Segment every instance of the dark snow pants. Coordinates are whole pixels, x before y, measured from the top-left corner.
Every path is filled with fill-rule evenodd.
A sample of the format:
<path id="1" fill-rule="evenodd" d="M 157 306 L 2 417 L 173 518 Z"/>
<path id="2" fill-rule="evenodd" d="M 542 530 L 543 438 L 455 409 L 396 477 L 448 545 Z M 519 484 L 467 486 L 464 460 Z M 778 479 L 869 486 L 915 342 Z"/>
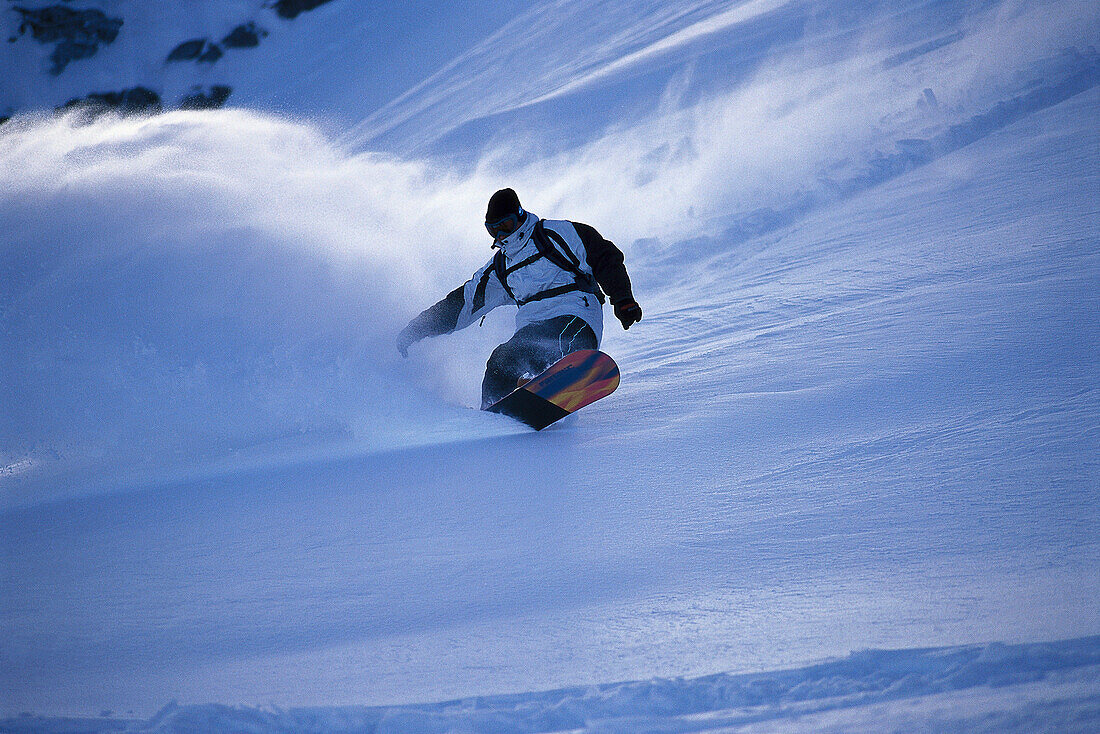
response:
<path id="1" fill-rule="evenodd" d="M 495 348 L 488 361 L 482 387 L 482 409 L 486 408 L 513 390 L 522 382 L 534 377 L 565 355 L 578 350 L 598 348 L 597 338 L 591 327 L 581 318 L 567 315 L 532 323 L 520 328 L 508 341 Z"/>

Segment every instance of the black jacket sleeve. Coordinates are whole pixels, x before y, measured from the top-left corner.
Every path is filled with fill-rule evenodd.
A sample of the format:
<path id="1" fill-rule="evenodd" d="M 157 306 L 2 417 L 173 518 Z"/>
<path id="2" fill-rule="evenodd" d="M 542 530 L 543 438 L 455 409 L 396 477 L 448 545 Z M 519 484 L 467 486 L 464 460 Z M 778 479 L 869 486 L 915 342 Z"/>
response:
<path id="1" fill-rule="evenodd" d="M 425 310 L 416 317 L 406 326 L 404 331 L 416 340 L 428 337 L 450 333 L 454 331 L 464 304 L 464 286 L 460 286 L 451 292 L 442 300 Z"/>
<path id="2" fill-rule="evenodd" d="M 612 305 L 622 302 L 634 301 L 629 277 L 625 267 L 623 253 L 611 242 L 605 239 L 591 226 L 581 223 L 573 224 L 585 247 L 587 255 L 587 261 L 599 285 L 608 296 Z"/>

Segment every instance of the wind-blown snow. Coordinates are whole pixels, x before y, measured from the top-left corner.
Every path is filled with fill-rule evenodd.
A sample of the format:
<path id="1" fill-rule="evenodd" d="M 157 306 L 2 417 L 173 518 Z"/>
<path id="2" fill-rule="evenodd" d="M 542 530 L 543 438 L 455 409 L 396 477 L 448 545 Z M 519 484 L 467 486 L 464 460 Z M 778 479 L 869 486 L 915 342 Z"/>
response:
<path id="1" fill-rule="evenodd" d="M 0 133 L 0 205 L 7 240 L 0 251 L 0 411 L 2 714 L 126 711 L 144 728 L 299 728 L 543 730 L 552 726 L 612 731 L 801 728 L 1087 728 L 1096 721 L 1100 519 L 1100 321 L 1100 177 L 1098 15 L 1090 3 L 883 4 L 861 7 L 758 2 L 683 6 L 616 4 L 522 74 L 494 35 L 344 136 L 269 113 L 237 109 L 94 121 L 16 115 Z M 550 431 L 533 435 L 503 418 L 474 411 L 483 359 L 509 332 L 509 313 L 494 314 L 482 328 L 417 344 L 406 362 L 393 350 L 393 336 L 409 317 L 470 275 L 490 254 L 480 219 L 488 193 L 513 184 L 534 212 L 590 222 L 623 247 L 646 319 L 627 333 L 609 328 L 605 344 L 624 370 L 620 391 Z M 594 7 L 571 1 L 516 17 L 542 43 Z M 0 725 L 44 730 L 68 724 L 28 718 Z M 486 84 L 502 91 L 488 108 L 475 104 Z"/>

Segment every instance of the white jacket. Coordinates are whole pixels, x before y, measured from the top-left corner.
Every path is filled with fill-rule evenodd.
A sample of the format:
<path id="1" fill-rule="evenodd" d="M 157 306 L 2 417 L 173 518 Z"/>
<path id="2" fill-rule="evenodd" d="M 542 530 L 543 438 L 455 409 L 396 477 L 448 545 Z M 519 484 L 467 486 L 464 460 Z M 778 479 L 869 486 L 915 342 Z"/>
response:
<path id="1" fill-rule="evenodd" d="M 526 220 L 516 231 L 499 243 L 505 258 L 507 283 L 515 298 L 510 296 L 496 275 L 493 258 L 463 285 L 463 304 L 455 329 L 465 328 L 495 308 L 505 305 L 519 305 L 516 320 L 516 330 L 530 323 L 565 315 L 575 316 L 584 320 L 594 330 L 598 343 L 602 338 L 603 318 L 602 305 L 593 293 L 576 290 L 528 302 L 527 299 L 554 288 L 567 286 L 576 282 L 576 276 L 543 257 L 535 258 L 540 253 L 531 236 L 540 218 L 529 212 Z M 592 276 L 584 244 L 573 224 L 569 221 L 543 220 L 543 226 L 560 236 L 573 255 L 583 273 Z"/>

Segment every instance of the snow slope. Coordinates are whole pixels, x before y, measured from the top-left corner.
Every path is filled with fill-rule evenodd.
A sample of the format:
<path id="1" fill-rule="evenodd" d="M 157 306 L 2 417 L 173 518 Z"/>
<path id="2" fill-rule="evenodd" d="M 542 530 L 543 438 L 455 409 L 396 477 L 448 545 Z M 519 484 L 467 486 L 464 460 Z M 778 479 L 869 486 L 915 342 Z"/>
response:
<path id="1" fill-rule="evenodd" d="M 844 660 L 773 673 L 733 675 L 721 674 L 688 680 L 667 679 L 596 685 L 529 694 L 469 698 L 436 704 L 377 707 L 248 708 L 213 704 L 182 706 L 172 702 L 147 720 L 105 716 L 74 721 L 32 717 L 6 721 L 6 732 L 41 731 L 76 725 L 83 731 L 321 731 L 344 732 L 412 731 L 578 731 L 618 732 L 657 731 L 698 732 L 706 731 L 747 732 L 784 731 L 794 726 L 813 731 L 866 731 L 881 728 L 884 721 L 897 730 L 969 731 L 1088 731 L 1100 711 L 1095 685 L 1099 648 L 1096 637 L 1057 643 L 1010 646 L 996 644 L 942 649 L 861 652 Z"/>
<path id="2" fill-rule="evenodd" d="M 51 108 L 94 92 L 111 92 L 140 86 L 156 92 L 170 109 L 196 87 L 206 90 L 218 84 L 230 87 L 230 105 L 273 111 L 346 127 L 422 80 L 423 76 L 483 37 L 484 29 L 500 15 L 518 12 L 530 3 L 520 0 L 496 0 L 491 3 L 436 3 L 429 0 L 411 0 L 386 8 L 329 0 L 293 15 L 293 11 L 316 3 L 303 0 L 190 0 L 184 3 L 143 0 L 41 0 L 7 0 L 0 9 L 0 28 L 8 42 L 0 44 L 0 66 L 8 71 L 0 81 L 0 117 L 23 111 Z M 25 17 L 15 9 L 40 10 L 57 6 L 76 11 L 97 11 L 121 23 L 113 41 L 99 44 L 91 56 L 70 61 L 58 75 L 51 72 L 57 40 L 36 40 L 30 30 L 19 32 Z M 217 45 L 223 54 L 211 63 L 194 60 L 167 61 L 179 45 L 194 39 Z M 252 26 L 259 35 L 258 45 L 231 47 L 222 41 L 238 26 Z"/>
<path id="3" fill-rule="evenodd" d="M 130 712 L 134 727 L 404 730 L 731 730 L 895 728 L 1088 729 L 1097 722 L 1098 528 L 1100 144 L 1096 10 L 1087 3 L 870 4 L 858 12 L 779 3 L 682 6 L 662 24 L 638 10 L 637 35 L 602 46 L 600 24 L 574 38 L 578 69 L 549 58 L 538 86 L 510 81 L 516 62 L 479 47 L 386 108 L 401 125 L 380 130 L 377 112 L 338 141 L 313 125 L 242 109 L 111 120 L 73 128 L 69 120 L 18 115 L 0 128 L 0 196 L 8 242 L 2 251 L 0 429 L 4 715 Z M 482 361 L 511 326 L 505 313 L 468 332 L 416 345 L 407 363 L 394 354 L 391 338 L 408 317 L 469 275 L 490 254 L 478 221 L 487 193 L 514 184 L 534 212 L 589 221 L 623 246 L 646 318 L 628 333 L 609 329 L 605 345 L 624 369 L 618 393 L 541 435 L 474 410 Z M 438 104 L 468 110 L 465 63 L 497 75 L 504 107 L 456 126 L 432 118 Z M 598 92 L 632 111 L 615 124 L 589 102 Z M 14 718 L 0 727 L 52 731 L 74 722 Z M 272 707 L 171 706 L 152 717 L 170 699 Z M 560 3 L 563 24 L 590 5 Z M 752 50 L 750 70 L 733 62 Z"/>

